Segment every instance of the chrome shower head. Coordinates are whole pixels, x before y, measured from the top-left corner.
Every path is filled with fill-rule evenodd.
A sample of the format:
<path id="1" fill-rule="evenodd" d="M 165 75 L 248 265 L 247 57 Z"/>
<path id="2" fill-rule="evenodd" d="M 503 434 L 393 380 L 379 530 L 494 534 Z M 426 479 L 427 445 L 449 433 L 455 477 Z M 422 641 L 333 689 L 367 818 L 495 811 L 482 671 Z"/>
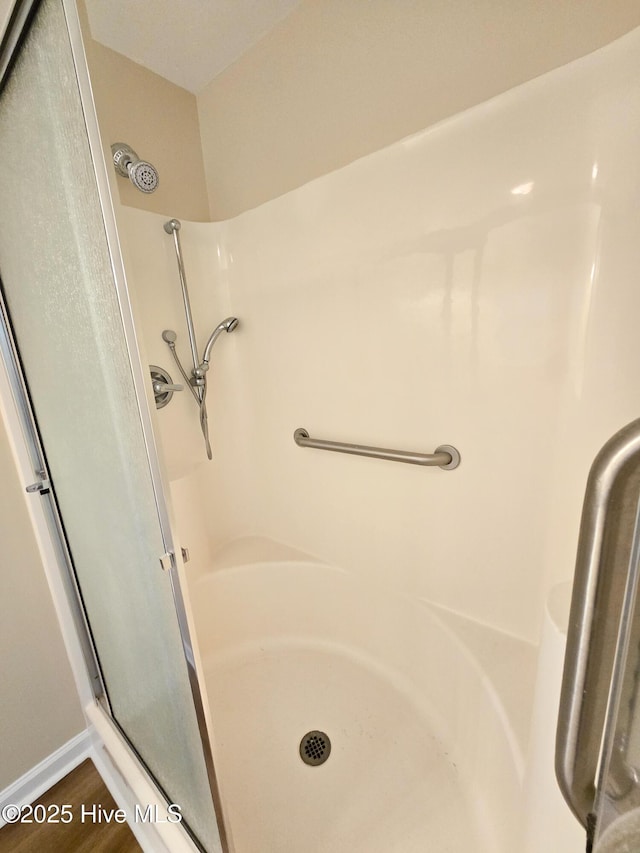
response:
<path id="1" fill-rule="evenodd" d="M 146 161 L 141 160 L 133 149 L 125 143 L 115 143 L 111 147 L 116 172 L 123 177 L 128 177 L 136 188 L 144 193 L 152 193 L 157 189 L 159 182 L 158 172 L 153 165 Z"/>
<path id="2" fill-rule="evenodd" d="M 213 345 L 220 334 L 224 331 L 229 333 L 235 330 L 239 324 L 239 320 L 235 317 L 229 317 L 224 320 L 215 328 L 205 346 L 202 362 L 200 366 L 204 371 L 208 370 L 210 354 Z"/>
<path id="3" fill-rule="evenodd" d="M 171 346 L 174 346 L 177 339 L 177 335 L 175 331 L 171 330 L 164 330 L 162 333 L 162 339 Z"/>
<path id="4" fill-rule="evenodd" d="M 145 161 L 138 161 L 137 163 L 128 165 L 127 170 L 131 181 L 137 189 L 144 193 L 153 193 L 158 186 L 159 180 L 158 172 L 153 165 Z"/>

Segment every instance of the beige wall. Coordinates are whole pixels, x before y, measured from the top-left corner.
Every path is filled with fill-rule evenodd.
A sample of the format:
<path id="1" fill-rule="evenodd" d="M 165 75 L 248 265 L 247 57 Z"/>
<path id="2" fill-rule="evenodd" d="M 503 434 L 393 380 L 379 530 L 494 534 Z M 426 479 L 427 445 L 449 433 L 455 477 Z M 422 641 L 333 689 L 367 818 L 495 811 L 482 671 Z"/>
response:
<path id="1" fill-rule="evenodd" d="M 150 161 L 159 171 L 160 181 L 158 189 L 152 194 L 141 193 L 126 179 L 118 177 L 117 184 L 122 204 L 174 217 L 185 218 L 197 221 L 210 219 L 195 95 L 187 91 L 90 38 L 85 15 L 80 3 L 79 8 L 85 39 L 85 45 L 98 117 L 106 153 L 110 157 L 110 145 L 115 142 L 125 142 L 133 148 L 141 159 Z"/>
<path id="2" fill-rule="evenodd" d="M 198 95 L 198 106 L 212 219 L 231 217 L 542 73 L 582 56 L 640 24 L 640 2 L 627 0 L 433 0 L 305 0 L 289 17 Z"/>
<path id="3" fill-rule="evenodd" d="M 5 788 L 85 728 L 85 724 L 47 583 L 3 423 L 0 418 L 0 541 L 2 545 L 2 594 L 0 598 L 0 670 L 2 677 L 0 693 L 0 790 Z"/>

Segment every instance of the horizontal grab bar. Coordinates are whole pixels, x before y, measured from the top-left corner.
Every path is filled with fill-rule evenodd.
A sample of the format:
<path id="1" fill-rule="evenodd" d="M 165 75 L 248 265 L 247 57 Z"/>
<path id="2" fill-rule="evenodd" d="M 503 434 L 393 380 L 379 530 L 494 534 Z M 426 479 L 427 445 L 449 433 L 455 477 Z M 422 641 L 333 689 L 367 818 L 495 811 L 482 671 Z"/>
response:
<path id="1" fill-rule="evenodd" d="M 461 459 L 460 454 L 455 447 L 448 445 L 440 445 L 432 454 L 403 451 L 330 441 L 310 438 L 309 434 L 305 428 L 297 428 L 294 433 L 294 441 L 300 446 L 389 460 L 424 466 L 436 466 L 446 470 L 452 470 L 459 466 Z"/>

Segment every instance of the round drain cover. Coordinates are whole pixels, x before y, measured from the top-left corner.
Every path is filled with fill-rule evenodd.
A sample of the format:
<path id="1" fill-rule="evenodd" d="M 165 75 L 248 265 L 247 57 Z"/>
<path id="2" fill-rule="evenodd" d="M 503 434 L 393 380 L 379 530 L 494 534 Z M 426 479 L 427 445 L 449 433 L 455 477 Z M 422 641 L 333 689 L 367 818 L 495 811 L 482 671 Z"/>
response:
<path id="1" fill-rule="evenodd" d="M 313 730 L 304 735 L 300 743 L 299 752 L 304 763 L 312 766 L 316 766 L 324 763 L 329 757 L 331 750 L 331 742 L 327 734 L 321 731 Z"/>

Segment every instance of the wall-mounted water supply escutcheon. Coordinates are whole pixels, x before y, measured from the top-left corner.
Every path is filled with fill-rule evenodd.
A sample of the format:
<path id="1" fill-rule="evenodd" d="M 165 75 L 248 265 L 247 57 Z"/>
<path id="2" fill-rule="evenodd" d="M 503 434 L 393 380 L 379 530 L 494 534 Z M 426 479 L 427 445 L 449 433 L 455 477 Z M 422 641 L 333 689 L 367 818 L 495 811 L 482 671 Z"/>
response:
<path id="1" fill-rule="evenodd" d="M 160 409 L 167 405 L 172 398 L 174 392 L 183 390 L 183 385 L 173 383 L 172 379 L 168 372 L 162 368 L 156 365 L 149 365 L 156 408 Z"/>

